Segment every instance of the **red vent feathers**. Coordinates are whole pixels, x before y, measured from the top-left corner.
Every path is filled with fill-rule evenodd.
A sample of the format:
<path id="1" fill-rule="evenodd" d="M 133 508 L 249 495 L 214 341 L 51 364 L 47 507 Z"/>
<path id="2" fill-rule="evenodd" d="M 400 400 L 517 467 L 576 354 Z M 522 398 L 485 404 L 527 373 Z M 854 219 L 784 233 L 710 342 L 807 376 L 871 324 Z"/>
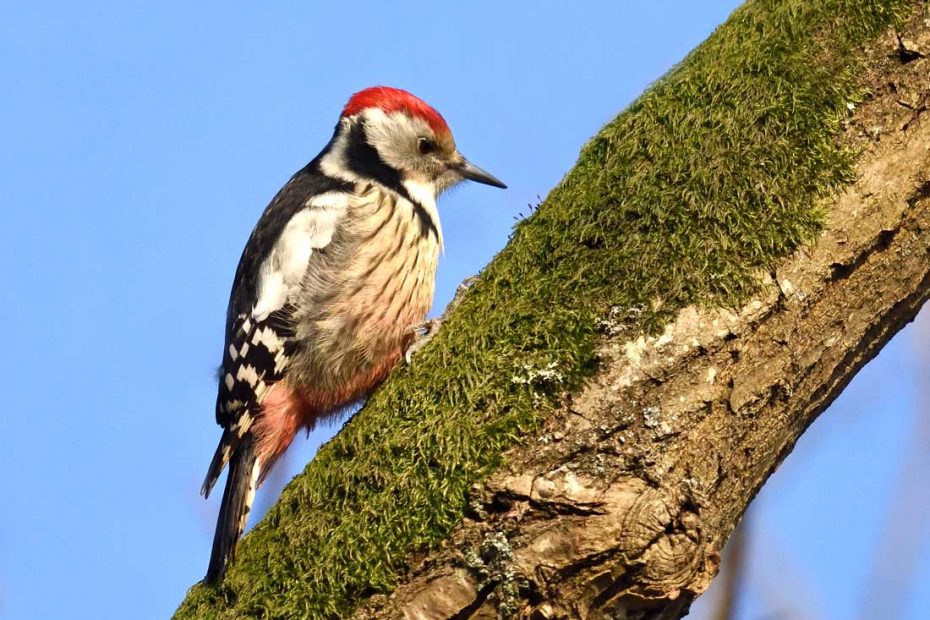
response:
<path id="1" fill-rule="evenodd" d="M 402 111 L 426 121 L 436 134 L 450 133 L 449 127 L 441 114 L 425 102 L 407 91 L 389 87 L 377 86 L 365 89 L 353 95 L 347 103 L 342 112 L 343 117 L 351 116 L 359 113 L 366 108 L 378 108 L 387 113 Z"/>

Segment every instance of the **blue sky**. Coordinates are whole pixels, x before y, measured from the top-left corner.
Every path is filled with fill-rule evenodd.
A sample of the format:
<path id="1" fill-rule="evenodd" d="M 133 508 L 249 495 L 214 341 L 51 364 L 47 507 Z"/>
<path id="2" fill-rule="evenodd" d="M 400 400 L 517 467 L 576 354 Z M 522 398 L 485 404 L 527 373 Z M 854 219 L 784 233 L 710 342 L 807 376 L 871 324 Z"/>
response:
<path id="1" fill-rule="evenodd" d="M 505 243 L 515 217 L 547 192 L 571 166 L 582 143 L 726 19 L 737 1 L 676 2 L 666 0 L 647 3 L 482 2 L 458 3 L 197 3 L 11 2 L 0 4 L 0 184 L 6 207 L 0 211 L 0 260 L 9 267 L 2 293 L 6 329 L 0 360 L 8 384 L 0 451 L 0 618 L 165 619 L 206 568 L 218 497 L 204 503 L 197 492 L 219 434 L 213 420 L 213 369 L 219 360 L 227 294 L 239 254 L 255 220 L 279 186 L 323 147 L 346 97 L 367 85 L 385 84 L 408 88 L 444 113 L 464 153 L 510 185 L 508 192 L 472 185 L 446 196 L 441 205 L 447 249 L 439 269 L 436 310 L 446 304 L 459 281 L 480 269 Z M 759 618 L 776 610 L 797 609 L 799 618 L 856 618 L 891 496 L 927 394 L 919 394 L 918 330 L 909 327 L 862 375 L 811 430 L 755 503 L 749 582 L 740 618 Z M 924 519 L 923 551 L 915 549 L 918 589 L 904 593 L 902 617 L 917 617 L 918 602 L 930 599 L 930 556 Z M 334 430 L 323 429 L 291 449 L 286 470 L 266 487 L 261 507 Z"/>

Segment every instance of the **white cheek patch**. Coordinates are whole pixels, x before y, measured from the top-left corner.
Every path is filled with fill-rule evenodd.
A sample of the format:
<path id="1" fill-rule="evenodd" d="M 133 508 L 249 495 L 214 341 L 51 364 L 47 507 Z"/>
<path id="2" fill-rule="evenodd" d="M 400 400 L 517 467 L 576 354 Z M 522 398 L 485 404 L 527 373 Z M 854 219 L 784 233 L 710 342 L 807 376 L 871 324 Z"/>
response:
<path id="1" fill-rule="evenodd" d="M 417 164 L 416 141 L 421 136 L 433 136 L 433 131 L 423 119 L 411 116 L 402 112 L 396 112 L 389 114 L 380 109 L 374 108 L 365 111 L 363 115 L 367 137 L 369 142 L 376 150 L 381 158 L 387 165 L 396 170 L 413 169 Z"/>
<path id="2" fill-rule="evenodd" d="M 410 154 L 403 148 L 420 134 L 413 120 L 407 115 L 403 113 L 394 113 L 389 115 L 378 108 L 367 110 L 364 116 L 366 133 L 369 142 L 376 150 L 383 161 L 389 166 L 395 169 L 403 169 Z"/>

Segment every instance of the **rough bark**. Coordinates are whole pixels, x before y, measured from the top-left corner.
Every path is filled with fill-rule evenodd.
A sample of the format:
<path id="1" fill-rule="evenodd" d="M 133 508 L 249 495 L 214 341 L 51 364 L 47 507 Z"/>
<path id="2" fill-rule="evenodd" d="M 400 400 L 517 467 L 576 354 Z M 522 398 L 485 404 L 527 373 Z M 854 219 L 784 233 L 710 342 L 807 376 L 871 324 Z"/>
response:
<path id="1" fill-rule="evenodd" d="M 821 1 L 754 0 L 680 67 L 590 142 L 574 170 L 515 236 L 414 365 L 393 378 L 288 489 L 268 518 L 248 538 L 222 589 L 192 588 L 177 618 L 322 617 L 441 619 L 492 618 L 680 618 L 717 573 L 721 549 L 754 495 L 807 428 L 861 368 L 919 309 L 930 293 L 930 17 L 925 0 Z M 853 110 L 834 145 L 835 124 L 856 87 L 871 93 Z M 786 258 L 820 224 L 814 205 L 849 180 L 825 205 L 822 234 Z M 767 92 L 744 105 L 736 124 L 717 105 L 734 110 L 756 89 Z M 716 307 L 729 291 L 743 300 L 748 289 L 758 292 L 738 307 Z M 911 16 L 900 30 L 877 34 L 900 11 Z M 857 151 L 855 181 L 847 179 L 845 152 Z M 678 266 L 681 254 L 697 264 Z M 553 411 L 553 395 L 565 389 Z"/>
<path id="2" fill-rule="evenodd" d="M 902 326 L 911 321 L 930 294 L 930 123 L 925 117 L 930 69 L 930 25 L 921 18 L 903 34 L 892 30 L 870 52 L 873 97 L 859 108 L 845 129 L 844 142 L 864 148 L 856 181 L 831 205 L 827 227 L 815 245 L 802 250 L 766 275 L 763 292 L 739 309 L 686 307 L 660 336 L 625 339 L 620 335 L 604 340 L 601 371 L 580 393 L 566 396 L 564 405 L 539 436 L 509 453 L 507 467 L 473 490 L 473 512 L 444 549 L 425 558 L 394 593 L 359 609 L 356 618 L 460 619 L 510 617 L 547 618 L 677 618 L 685 615 L 692 600 L 706 589 L 719 568 L 719 552 L 752 498 L 806 429 L 858 372 Z"/>

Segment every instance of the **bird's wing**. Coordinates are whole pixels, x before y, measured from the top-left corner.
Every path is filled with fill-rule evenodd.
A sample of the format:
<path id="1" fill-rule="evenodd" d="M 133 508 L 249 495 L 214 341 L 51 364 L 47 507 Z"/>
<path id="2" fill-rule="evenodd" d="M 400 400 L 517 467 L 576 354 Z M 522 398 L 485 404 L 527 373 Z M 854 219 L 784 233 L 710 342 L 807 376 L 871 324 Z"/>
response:
<path id="1" fill-rule="evenodd" d="M 267 388 L 281 377 L 287 366 L 293 334 L 290 314 L 294 297 L 298 292 L 313 254 L 328 245 L 347 211 L 351 190 L 343 182 L 324 176 L 311 164 L 292 178 L 267 207 L 252 233 L 240 259 L 229 303 L 225 346 L 220 370 L 216 409 L 216 422 L 224 427 L 224 433 L 204 481 L 203 494 L 208 494 L 239 440 L 250 428 L 256 415 L 260 414 L 258 404 Z"/>

